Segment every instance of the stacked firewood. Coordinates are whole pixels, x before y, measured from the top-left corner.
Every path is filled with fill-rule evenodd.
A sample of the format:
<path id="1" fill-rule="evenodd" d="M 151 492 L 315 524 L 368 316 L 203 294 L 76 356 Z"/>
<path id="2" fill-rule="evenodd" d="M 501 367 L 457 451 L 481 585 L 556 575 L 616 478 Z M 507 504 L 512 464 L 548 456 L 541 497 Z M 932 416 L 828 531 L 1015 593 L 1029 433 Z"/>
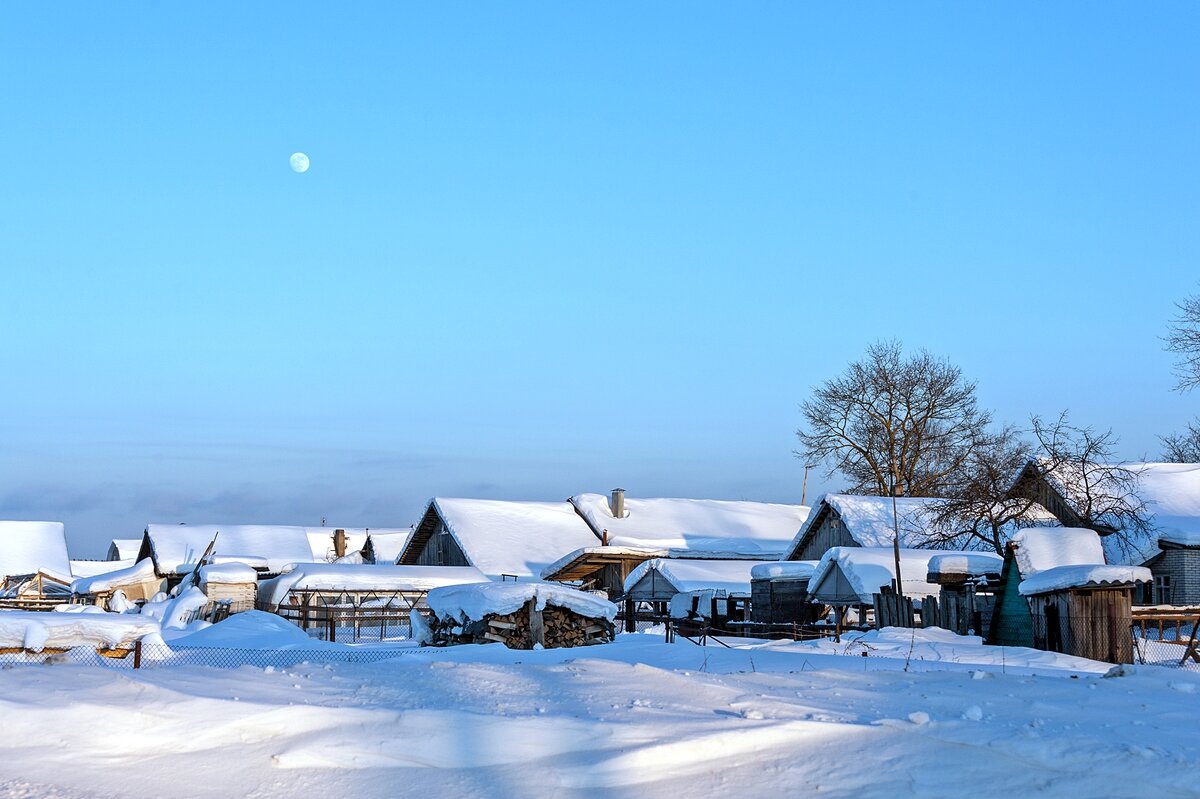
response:
<path id="1" fill-rule="evenodd" d="M 511 649 L 532 649 L 536 643 L 548 648 L 574 647 L 611 642 L 616 631 L 613 624 L 605 618 L 588 617 L 564 608 L 548 605 L 540 611 L 536 609 L 536 600 L 532 600 L 519 610 L 508 614 L 488 614 L 478 620 L 468 620 L 464 625 L 454 618 L 440 619 L 435 616 L 430 620 L 433 644 L 439 646 L 468 643 L 501 643 Z"/>

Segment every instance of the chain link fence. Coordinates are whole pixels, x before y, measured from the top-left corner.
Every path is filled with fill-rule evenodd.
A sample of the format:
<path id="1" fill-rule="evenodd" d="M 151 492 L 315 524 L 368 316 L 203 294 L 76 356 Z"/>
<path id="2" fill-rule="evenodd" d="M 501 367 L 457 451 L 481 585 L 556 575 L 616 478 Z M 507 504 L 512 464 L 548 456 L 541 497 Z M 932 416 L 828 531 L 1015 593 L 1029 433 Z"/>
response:
<path id="1" fill-rule="evenodd" d="M 231 669 L 246 666 L 261 668 L 287 668 L 305 664 L 372 663 L 412 654 L 422 650 L 415 644 L 404 646 L 366 646 L 350 648 L 315 648 L 279 649 L 184 647 L 139 643 L 129 650 L 111 650 L 101 653 L 91 646 L 65 650 L 49 650 L 41 652 L 0 652 L 0 670 L 24 666 L 73 664 L 119 670 L 169 668 L 185 666 L 202 666 Z"/>

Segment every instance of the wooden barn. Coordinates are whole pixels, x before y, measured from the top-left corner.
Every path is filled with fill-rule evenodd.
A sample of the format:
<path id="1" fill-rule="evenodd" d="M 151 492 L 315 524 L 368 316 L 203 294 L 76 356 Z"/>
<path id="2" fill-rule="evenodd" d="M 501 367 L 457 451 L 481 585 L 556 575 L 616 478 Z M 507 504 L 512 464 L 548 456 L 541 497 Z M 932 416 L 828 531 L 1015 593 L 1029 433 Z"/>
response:
<path id="1" fill-rule="evenodd" d="M 537 580 L 543 569 L 569 553 L 599 542 L 569 502 L 531 502 L 437 497 L 431 500 L 397 560 L 397 565 L 474 566 L 494 580 Z"/>
<path id="2" fill-rule="evenodd" d="M 1151 572 L 1143 567 L 1105 564 L 1101 539 L 1095 531 L 1081 528 L 1031 528 L 1015 534 L 1007 549 L 988 641 L 998 645 L 1028 646 L 1117 663 L 1132 663 L 1132 597 L 1137 584 L 1151 581 Z"/>
<path id="3" fill-rule="evenodd" d="M 895 514 L 891 497 L 832 494 L 823 495 L 785 550 L 782 560 L 818 560 L 833 547 L 860 547 L 875 548 L 892 546 L 899 528 L 901 547 L 911 546 L 932 530 L 931 509 L 943 499 L 901 497 L 895 498 Z"/>

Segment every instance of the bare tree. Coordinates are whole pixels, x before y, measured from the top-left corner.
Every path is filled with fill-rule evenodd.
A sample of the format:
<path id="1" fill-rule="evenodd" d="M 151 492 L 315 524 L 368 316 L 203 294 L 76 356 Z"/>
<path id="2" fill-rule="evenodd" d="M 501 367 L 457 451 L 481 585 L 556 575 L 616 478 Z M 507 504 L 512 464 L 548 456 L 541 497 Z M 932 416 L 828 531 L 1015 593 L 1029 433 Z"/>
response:
<path id="1" fill-rule="evenodd" d="M 825 463 L 830 475 L 839 471 L 853 481 L 848 490 L 853 493 L 888 495 L 894 489 L 898 496 L 941 496 L 961 485 L 964 468 L 976 446 L 985 438 L 992 417 L 977 406 L 974 383 L 963 379 L 960 369 L 923 351 L 905 358 L 898 342 L 880 342 L 868 348 L 865 359 L 851 364 L 842 376 L 822 383 L 801 408 L 807 426 L 797 432 L 802 449 L 796 453 L 810 463 Z"/>
<path id="2" fill-rule="evenodd" d="M 1039 508 L 1034 498 L 1010 497 L 1008 492 L 1016 476 L 1033 455 L 1033 448 L 1022 436 L 1022 432 L 1010 424 L 991 434 L 972 451 L 964 467 L 966 478 L 954 495 L 932 505 L 927 522 L 920 533 L 913 536 L 913 545 L 918 547 L 976 549 L 990 550 L 1002 555 L 1009 537 L 1015 529 L 1030 524 Z"/>
<path id="3" fill-rule="evenodd" d="M 1167 341 L 1167 349 L 1180 357 L 1175 371 L 1179 379 L 1177 389 L 1186 390 L 1200 386 L 1200 294 L 1186 298 L 1183 302 L 1178 304 L 1179 316 L 1172 320 Z"/>
<path id="4" fill-rule="evenodd" d="M 1187 426 L 1184 432 L 1161 437 L 1160 440 L 1164 448 L 1163 457 L 1165 461 L 1176 463 L 1195 463 L 1200 462 L 1200 418 Z"/>
<path id="5" fill-rule="evenodd" d="M 1180 357 L 1175 372 L 1180 379 L 1175 388 L 1180 391 L 1188 391 L 1200 385 L 1200 295 L 1187 298 L 1178 307 L 1180 314 L 1171 323 L 1166 348 Z M 1200 418 L 1196 418 L 1182 433 L 1174 433 L 1160 438 L 1164 448 L 1164 459 L 1169 462 L 1188 463 L 1200 462 Z"/>
<path id="6" fill-rule="evenodd" d="M 1140 471 L 1114 461 L 1114 450 L 1118 440 L 1110 430 L 1099 432 L 1089 427 L 1077 427 L 1070 424 L 1067 413 L 1063 413 L 1051 422 L 1035 416 L 1032 420 L 1032 431 L 1038 442 L 1038 467 L 1046 479 L 1070 505 L 1079 525 L 1112 535 L 1118 549 L 1127 555 L 1139 552 L 1138 544 L 1152 531 L 1151 515 L 1138 490 Z"/>

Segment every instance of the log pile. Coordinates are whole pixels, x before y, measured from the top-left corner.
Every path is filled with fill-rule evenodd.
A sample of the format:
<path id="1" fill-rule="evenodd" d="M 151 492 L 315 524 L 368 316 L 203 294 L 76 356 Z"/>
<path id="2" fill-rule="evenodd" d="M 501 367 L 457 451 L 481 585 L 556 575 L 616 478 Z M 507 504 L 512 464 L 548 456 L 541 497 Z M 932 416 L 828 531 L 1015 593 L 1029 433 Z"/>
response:
<path id="1" fill-rule="evenodd" d="M 532 599 L 517 611 L 507 614 L 487 614 L 483 618 L 462 623 L 456 618 L 439 619 L 435 614 L 430 620 L 433 645 L 438 646 L 471 643 L 500 643 L 511 649 L 533 649 L 536 643 L 547 648 L 584 646 L 612 642 L 615 631 L 614 624 L 605 618 L 589 617 L 561 607 L 550 605 L 539 611 L 536 607 L 537 599 Z"/>

